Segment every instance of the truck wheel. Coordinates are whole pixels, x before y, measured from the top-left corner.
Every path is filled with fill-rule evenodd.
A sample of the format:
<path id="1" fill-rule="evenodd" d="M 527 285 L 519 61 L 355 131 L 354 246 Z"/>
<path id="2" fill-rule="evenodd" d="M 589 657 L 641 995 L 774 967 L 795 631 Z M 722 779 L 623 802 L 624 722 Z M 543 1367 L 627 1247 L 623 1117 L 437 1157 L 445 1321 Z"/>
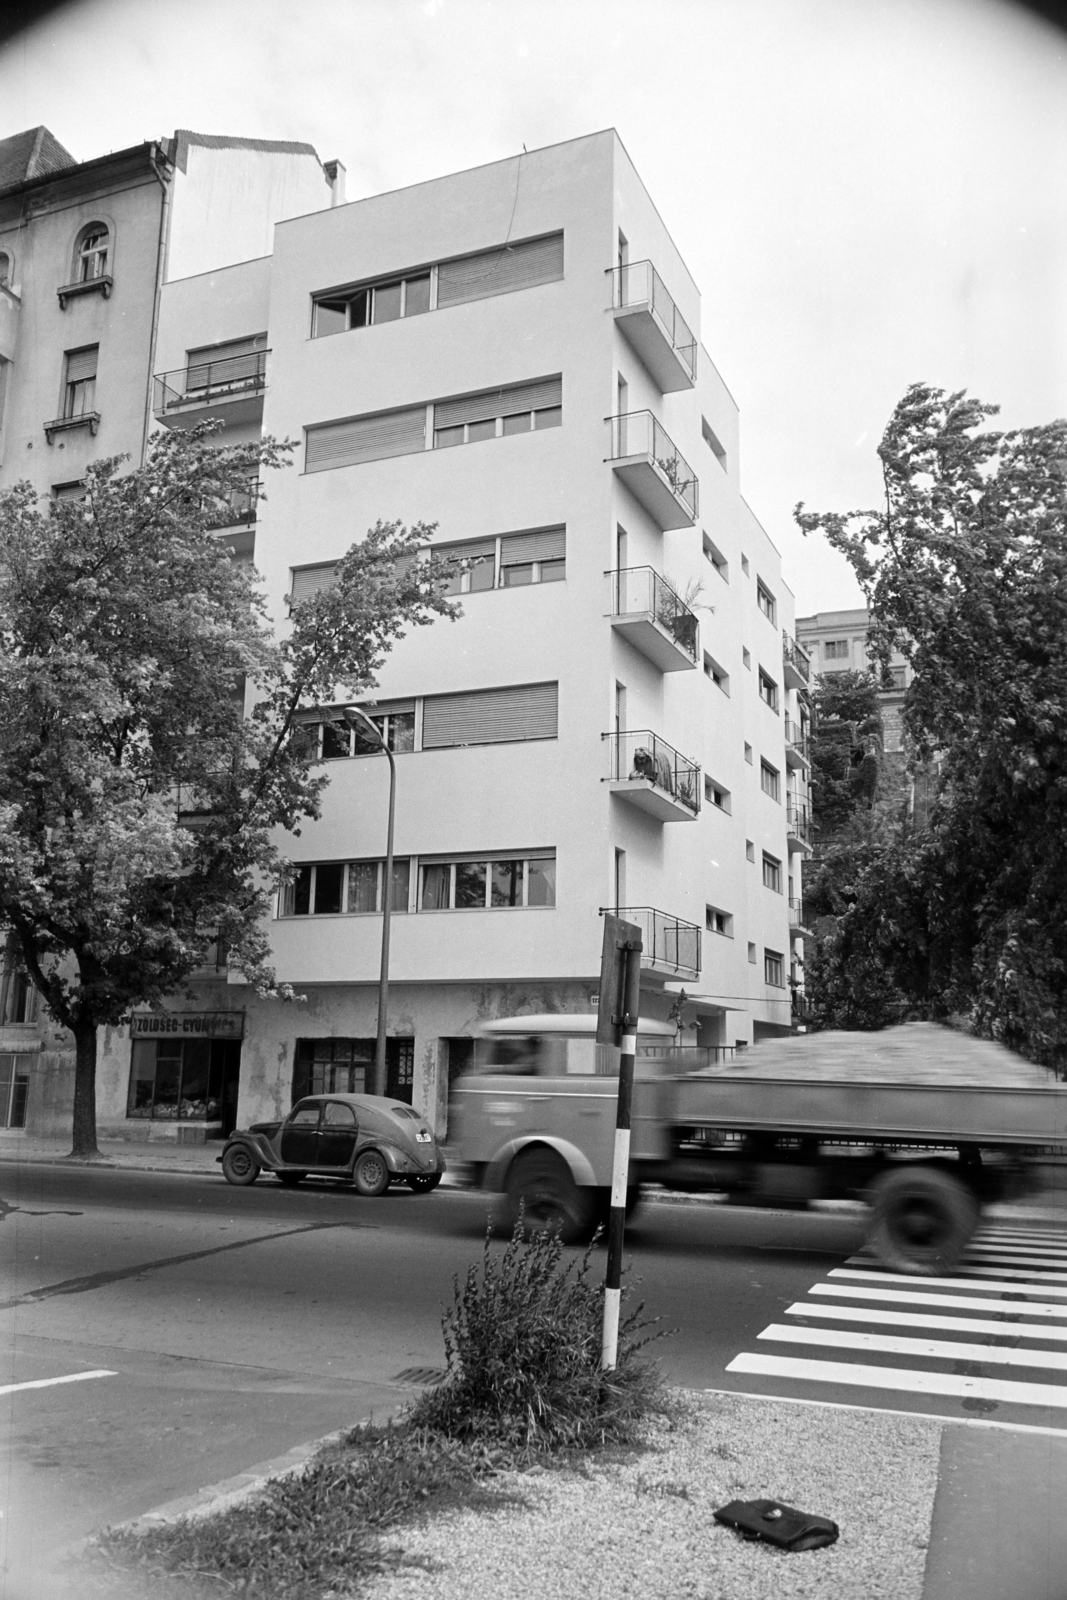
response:
<path id="1" fill-rule="evenodd" d="M 248 1186 L 255 1182 L 261 1170 L 259 1164 L 255 1161 L 247 1147 L 240 1143 L 229 1147 L 224 1153 L 222 1160 L 222 1170 L 226 1181 L 235 1186 Z"/>
<path id="2" fill-rule="evenodd" d="M 512 1226 L 517 1222 L 521 1204 L 527 1232 L 558 1231 L 564 1244 L 574 1243 L 590 1232 L 594 1221 L 595 1191 L 586 1191 L 576 1185 L 564 1161 L 552 1151 L 535 1150 L 518 1156 L 510 1169 L 507 1182 L 508 1212 Z"/>
<path id="3" fill-rule="evenodd" d="M 971 1190 L 953 1176 L 933 1166 L 913 1164 L 882 1174 L 869 1192 L 874 1213 L 867 1240 L 884 1265 L 897 1272 L 929 1276 L 951 1271 L 975 1231 L 980 1205 Z"/>

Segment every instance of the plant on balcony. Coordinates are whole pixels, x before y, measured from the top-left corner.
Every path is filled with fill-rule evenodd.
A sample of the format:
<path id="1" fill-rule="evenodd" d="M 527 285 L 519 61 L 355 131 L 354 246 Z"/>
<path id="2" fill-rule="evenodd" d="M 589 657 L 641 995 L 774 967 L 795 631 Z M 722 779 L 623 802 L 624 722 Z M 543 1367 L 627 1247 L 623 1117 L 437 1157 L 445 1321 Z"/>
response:
<path id="1" fill-rule="evenodd" d="M 75 1038 L 74 1152 L 95 1153 L 96 1029 L 121 1023 L 131 1008 L 182 991 L 216 939 L 226 942 L 232 965 L 263 994 L 282 994 L 269 967 L 264 922 L 273 884 L 287 871 L 273 838 L 317 814 L 325 779 L 290 736 L 299 709 L 367 691 L 393 641 L 408 628 L 456 611 L 443 596 L 444 567 L 410 560 L 432 530 L 380 523 L 338 563 L 336 584 L 294 607 L 292 633 L 280 644 L 272 638 L 254 576 L 209 533 L 219 503 L 255 476 L 283 465 L 288 449 L 271 440 L 219 449 L 215 423 L 157 436 L 144 468 L 128 473 L 120 457 L 89 466 L 85 499 L 40 505 L 28 482 L 0 493 L 0 928 L 52 1017 Z"/>

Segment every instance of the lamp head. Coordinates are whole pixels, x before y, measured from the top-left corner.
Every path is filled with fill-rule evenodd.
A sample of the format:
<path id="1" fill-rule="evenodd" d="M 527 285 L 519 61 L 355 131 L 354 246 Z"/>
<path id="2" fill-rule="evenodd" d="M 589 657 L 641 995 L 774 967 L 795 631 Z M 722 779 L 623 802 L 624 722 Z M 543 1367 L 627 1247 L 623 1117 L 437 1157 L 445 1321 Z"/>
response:
<path id="1" fill-rule="evenodd" d="M 384 746 L 384 742 L 380 731 L 369 715 L 360 708 L 353 706 L 346 706 L 341 708 L 341 716 L 348 725 Z"/>

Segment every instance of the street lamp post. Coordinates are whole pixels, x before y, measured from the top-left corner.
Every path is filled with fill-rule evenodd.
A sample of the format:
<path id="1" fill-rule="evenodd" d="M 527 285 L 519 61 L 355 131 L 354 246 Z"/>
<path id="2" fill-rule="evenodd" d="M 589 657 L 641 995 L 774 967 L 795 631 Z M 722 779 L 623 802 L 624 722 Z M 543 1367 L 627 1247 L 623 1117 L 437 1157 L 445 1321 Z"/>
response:
<path id="1" fill-rule="evenodd" d="M 370 1092 L 376 1095 L 385 1095 L 387 1082 L 386 1051 L 391 924 L 395 799 L 395 763 L 393 755 L 377 726 L 367 714 L 357 707 L 345 707 L 341 713 L 349 726 L 375 741 L 388 760 L 390 771 L 386 851 L 382 891 L 383 914 L 375 1055 Z"/>

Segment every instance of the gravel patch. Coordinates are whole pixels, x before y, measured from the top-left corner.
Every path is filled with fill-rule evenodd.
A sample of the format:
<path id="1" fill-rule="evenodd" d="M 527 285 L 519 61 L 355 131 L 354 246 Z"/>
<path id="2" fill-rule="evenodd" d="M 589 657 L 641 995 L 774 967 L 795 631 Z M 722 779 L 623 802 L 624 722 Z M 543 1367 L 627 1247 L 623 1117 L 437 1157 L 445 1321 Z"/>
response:
<path id="1" fill-rule="evenodd" d="M 592 1455 L 580 1469 L 499 1474 L 499 1489 L 523 1495 L 524 1507 L 445 1513 L 384 1542 L 402 1566 L 360 1586 L 361 1600 L 687 1600 L 920 1600 L 939 1456 L 941 1423 L 928 1419 L 842 1411 L 674 1390 L 675 1412 L 649 1426 L 646 1449 L 619 1460 Z M 713 1521 L 712 1511 L 732 1498 L 769 1497 L 836 1520 L 842 1531 L 836 1546 L 795 1555 L 745 1541 Z"/>

